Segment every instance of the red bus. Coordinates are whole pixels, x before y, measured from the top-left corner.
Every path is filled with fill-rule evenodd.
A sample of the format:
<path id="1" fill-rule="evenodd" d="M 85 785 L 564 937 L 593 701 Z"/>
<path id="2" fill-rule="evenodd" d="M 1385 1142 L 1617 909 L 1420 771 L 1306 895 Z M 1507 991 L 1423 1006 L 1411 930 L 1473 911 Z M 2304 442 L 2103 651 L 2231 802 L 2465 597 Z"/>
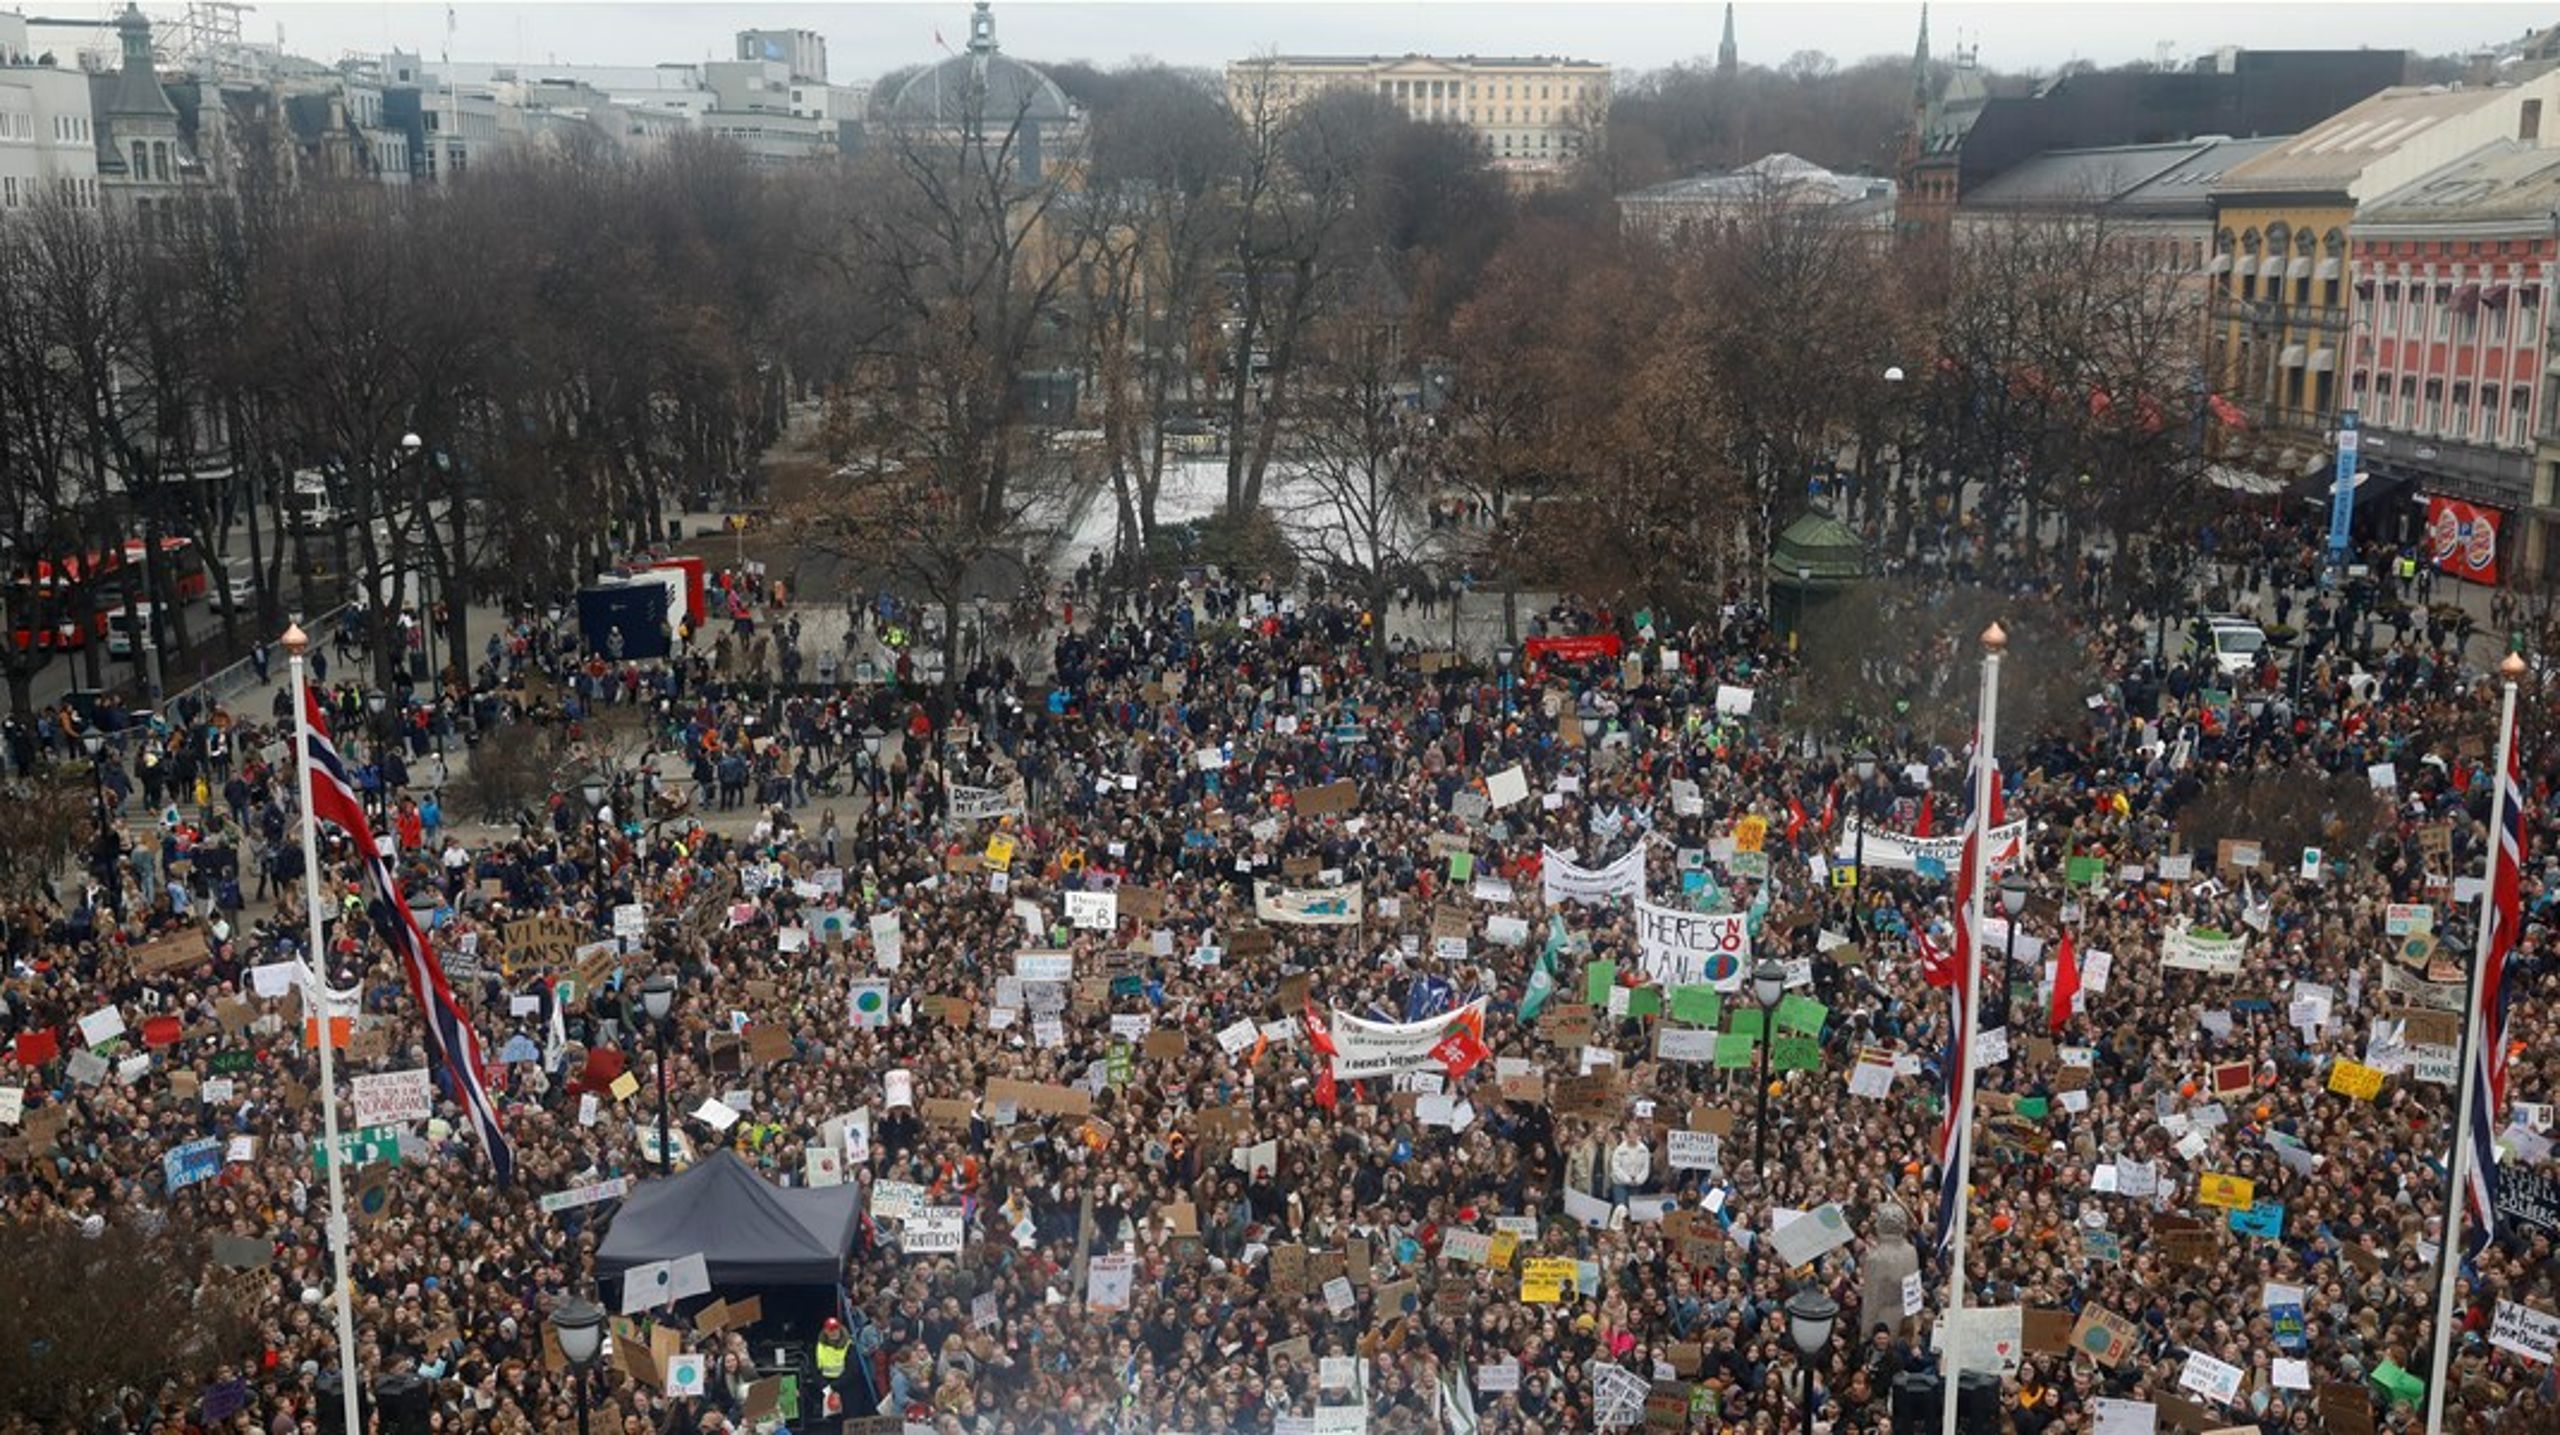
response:
<path id="1" fill-rule="evenodd" d="M 124 584 L 131 583 L 136 599 L 142 599 L 144 540 L 132 537 L 116 548 L 37 559 L 20 567 L 6 582 L 11 641 L 18 650 L 77 650 L 105 635 L 108 612 L 122 606 Z M 158 540 L 162 570 L 180 603 L 203 597 L 211 590 L 207 567 L 191 538 L 165 537 Z"/>

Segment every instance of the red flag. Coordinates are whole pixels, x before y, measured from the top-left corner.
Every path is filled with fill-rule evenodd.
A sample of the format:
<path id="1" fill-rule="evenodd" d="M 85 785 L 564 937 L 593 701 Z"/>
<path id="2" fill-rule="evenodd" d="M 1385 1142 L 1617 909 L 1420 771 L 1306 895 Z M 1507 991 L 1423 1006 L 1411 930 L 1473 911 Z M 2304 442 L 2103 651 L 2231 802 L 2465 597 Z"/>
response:
<path id="1" fill-rule="evenodd" d="M 2072 933 L 2066 928 L 2058 951 L 2052 989 L 2050 1028 L 2051 1034 L 2060 1035 L 2072 1013 L 2074 999 L 2081 989 L 2081 982 L 2075 956 Z"/>
<path id="2" fill-rule="evenodd" d="M 1790 818 L 1786 832 L 1786 840 L 1791 846 L 1797 843 L 1800 833 L 1807 823 L 1808 817 L 1800 801 L 1791 795 L 1788 800 L 1788 807 Z"/>
<path id="3" fill-rule="evenodd" d="M 183 1027 L 181 1019 L 174 1015 L 162 1015 L 149 1018 L 143 1023 L 142 1034 L 143 1042 L 148 1047 L 156 1048 L 175 1045 L 182 1039 Z"/>
<path id="4" fill-rule="evenodd" d="M 2226 427 L 2244 429 L 2247 425 L 2245 415 L 2241 409 L 2220 394 L 2209 394 L 2206 401 L 2207 407 L 2214 421 Z"/>
<path id="5" fill-rule="evenodd" d="M 1924 792 L 1918 810 L 1915 827 L 1915 836 L 1924 839 L 1933 836 L 1933 793 Z"/>
<path id="6" fill-rule="evenodd" d="M 1820 829 L 1827 834 L 1835 827 L 1838 814 L 1839 783 L 1835 782 L 1826 789 L 1824 804 L 1820 817 Z"/>
<path id="7" fill-rule="evenodd" d="M 1314 1086 L 1313 1097 L 1315 1104 L 1329 1112 L 1336 1109 L 1338 1101 L 1337 1082 L 1329 1063 L 1321 1066 Z"/>
<path id="8" fill-rule="evenodd" d="M 15 1058 L 19 1064 L 31 1068 L 45 1065 L 59 1058 L 59 1029 L 47 1028 L 36 1031 L 22 1032 L 16 1037 Z"/>
<path id="9" fill-rule="evenodd" d="M 1337 1049 L 1330 1035 L 1329 1026 L 1310 998 L 1306 1003 L 1303 1019 L 1311 1044 L 1317 1052 L 1327 1057 L 1337 1055 Z"/>
<path id="10" fill-rule="evenodd" d="M 1462 1025 L 1452 1030 L 1430 1049 L 1431 1055 L 1442 1064 L 1451 1080 L 1461 1078 L 1486 1058 L 1490 1051 L 1473 1031 Z"/>

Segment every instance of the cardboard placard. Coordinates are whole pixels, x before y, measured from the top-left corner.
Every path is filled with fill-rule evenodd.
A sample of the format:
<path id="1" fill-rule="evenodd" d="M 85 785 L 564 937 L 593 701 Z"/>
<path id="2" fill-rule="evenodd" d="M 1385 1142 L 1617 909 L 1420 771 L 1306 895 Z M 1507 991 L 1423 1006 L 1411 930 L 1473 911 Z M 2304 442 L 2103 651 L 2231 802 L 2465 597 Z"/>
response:
<path id="1" fill-rule="evenodd" d="M 986 1083 L 984 1098 L 990 1108 L 1010 1100 L 1020 1112 L 1082 1117 L 1091 1115 L 1092 1095 L 1081 1087 L 991 1077 Z"/>
<path id="2" fill-rule="evenodd" d="M 187 968 L 211 959 L 205 934 L 198 929 L 187 928 L 130 949 L 127 955 L 136 976 L 150 976 Z"/>
<path id="3" fill-rule="evenodd" d="M 1291 801 L 1300 815 L 1313 817 L 1352 812 L 1359 804 L 1358 784 L 1351 779 L 1345 778 L 1319 786 L 1293 789 Z"/>
<path id="4" fill-rule="evenodd" d="M 1142 1052 L 1148 1060 L 1181 1060 L 1187 1055 L 1187 1041 L 1183 1032 L 1175 1028 L 1157 1028 L 1149 1031 L 1142 1043 Z"/>

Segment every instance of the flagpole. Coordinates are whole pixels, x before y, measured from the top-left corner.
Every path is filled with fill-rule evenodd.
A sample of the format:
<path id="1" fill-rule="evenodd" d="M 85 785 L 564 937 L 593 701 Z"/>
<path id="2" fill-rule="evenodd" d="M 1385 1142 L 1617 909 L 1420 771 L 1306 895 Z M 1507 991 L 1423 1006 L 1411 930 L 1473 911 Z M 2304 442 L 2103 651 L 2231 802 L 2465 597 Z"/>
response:
<path id="1" fill-rule="evenodd" d="M 2474 957 L 2466 982 L 2466 1017 L 2462 1045 L 2457 1049 L 2458 1097 L 2451 1146 L 2449 1195 L 2439 1255 L 2426 1431 L 2441 1432 L 2449 1370 L 2455 1289 L 2460 1268 L 2471 1139 L 2472 1106 L 2476 1096 L 2482 1026 L 2479 982 L 2496 939 L 2496 894 L 2499 864 L 2505 860 L 2504 841 L 2509 766 L 2515 730 L 2517 679 L 2526 666 L 2513 652 L 2499 665 L 2504 687 L 2492 780 L 2492 803 L 2489 821 L 2489 858 L 2480 899 Z"/>
<path id="2" fill-rule="evenodd" d="M 333 1027 L 321 914 L 321 885 L 309 748 L 306 660 L 309 638 L 297 623 L 289 626 L 281 641 L 288 655 L 293 706 L 294 759 L 301 812 L 304 896 L 307 910 L 309 959 L 303 996 L 306 1014 L 316 1013 L 328 1202 L 327 1233 L 333 1259 L 335 1287 L 335 1318 L 345 1431 L 362 1431 L 350 1267 L 350 1229 L 344 1200 L 343 1161 L 335 1084 Z"/>
<path id="3" fill-rule="evenodd" d="M 1999 674 L 2007 636 L 1996 620 L 1981 634 L 1984 654 L 1980 706 L 1980 745 L 1974 756 L 1975 784 L 1971 818 L 1975 831 L 1966 864 L 1967 906 L 1957 919 L 1966 924 L 1964 994 L 1971 1011 L 1962 1029 L 1969 1042 L 1978 1019 L 1981 984 L 1983 900 L 1990 855 L 1990 828 Z M 1955 1116 L 1956 1162 L 1949 1286 L 1944 1334 L 1941 1435 L 1956 1435 L 1959 1408 L 1961 1325 L 1966 1289 L 1965 1266 L 1976 1065 L 1969 1051 L 1961 1055 L 1963 1073 Z"/>

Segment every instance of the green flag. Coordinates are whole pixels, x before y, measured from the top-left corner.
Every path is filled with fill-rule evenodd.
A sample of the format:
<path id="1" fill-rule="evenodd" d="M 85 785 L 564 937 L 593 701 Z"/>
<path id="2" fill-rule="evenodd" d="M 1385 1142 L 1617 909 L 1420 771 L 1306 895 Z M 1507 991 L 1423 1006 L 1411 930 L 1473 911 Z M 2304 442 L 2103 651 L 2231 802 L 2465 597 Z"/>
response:
<path id="1" fill-rule="evenodd" d="M 1554 993 L 1556 965 L 1559 955 L 1566 947 L 1568 939 L 1560 913 L 1551 916 L 1546 943 L 1530 976 L 1520 1010 L 1520 1019 L 1524 1024 L 1533 1022 Z"/>

